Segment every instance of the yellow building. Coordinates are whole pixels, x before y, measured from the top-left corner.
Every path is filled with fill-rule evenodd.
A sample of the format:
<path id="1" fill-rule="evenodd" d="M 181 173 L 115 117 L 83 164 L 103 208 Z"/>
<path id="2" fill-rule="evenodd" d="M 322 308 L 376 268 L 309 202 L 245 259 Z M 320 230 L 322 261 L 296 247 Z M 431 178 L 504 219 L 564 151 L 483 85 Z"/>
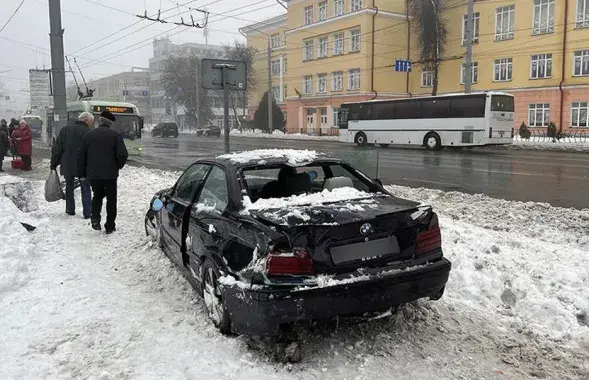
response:
<path id="1" fill-rule="evenodd" d="M 271 65 L 273 93 L 287 115 L 288 132 L 318 133 L 327 132 L 337 122 L 339 106 L 343 102 L 424 95 L 432 92 L 433 73 L 424 71 L 420 65 L 413 26 L 407 14 L 407 2 L 403 0 L 289 0 L 287 14 L 241 29 L 250 44 L 259 50 L 254 66 L 257 74 L 257 89 L 250 92 L 249 107 L 252 115 L 268 85 L 266 48 L 270 38 L 272 49 Z M 524 123 L 541 128 L 551 120 L 564 129 L 587 127 L 589 108 L 589 0 L 516 0 L 506 1 L 474 0 L 475 30 L 473 53 L 473 90 L 499 90 L 513 93 L 516 98 L 516 124 Z M 449 32 L 440 69 L 438 93 L 463 92 L 463 63 L 465 51 L 466 0 L 448 0 L 443 11 Z M 408 58 L 415 62 L 412 73 L 394 72 L 395 60 Z"/>

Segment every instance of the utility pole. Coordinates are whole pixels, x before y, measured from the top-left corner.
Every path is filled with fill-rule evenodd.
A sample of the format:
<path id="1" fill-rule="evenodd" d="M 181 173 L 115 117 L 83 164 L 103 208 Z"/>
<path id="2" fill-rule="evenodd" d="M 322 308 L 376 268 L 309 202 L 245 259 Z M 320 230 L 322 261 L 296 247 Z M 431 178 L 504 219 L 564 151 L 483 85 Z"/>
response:
<path id="1" fill-rule="evenodd" d="M 66 125 L 67 119 L 66 89 L 65 80 L 65 69 L 64 56 L 63 37 L 64 29 L 62 29 L 60 0 L 49 0 L 50 36 L 51 58 L 54 107 L 54 115 L 52 136 L 56 137 L 61 128 Z"/>
<path id="2" fill-rule="evenodd" d="M 467 13 L 466 38 L 466 49 L 465 68 L 464 77 L 465 89 L 465 93 L 470 93 L 472 88 L 472 47 L 474 36 L 474 13 L 473 15 L 474 0 L 468 0 Z"/>
<path id="3" fill-rule="evenodd" d="M 273 130 L 273 114 L 272 109 L 273 111 L 272 104 L 272 84 L 271 61 L 272 56 L 271 47 L 271 38 L 272 37 L 268 36 L 267 58 L 268 64 L 268 117 L 268 121 L 269 133 L 272 134 Z"/>

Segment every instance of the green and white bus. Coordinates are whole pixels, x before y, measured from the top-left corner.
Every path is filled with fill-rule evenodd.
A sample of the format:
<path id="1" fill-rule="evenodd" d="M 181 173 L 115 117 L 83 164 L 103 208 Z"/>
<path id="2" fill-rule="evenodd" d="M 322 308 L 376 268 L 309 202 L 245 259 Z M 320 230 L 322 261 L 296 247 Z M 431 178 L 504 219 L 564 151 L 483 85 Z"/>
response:
<path id="1" fill-rule="evenodd" d="M 101 112 L 108 111 L 115 115 L 116 121 L 112 124 L 111 128 L 119 132 L 122 136 L 130 156 L 137 156 L 142 154 L 143 148 L 141 141 L 142 131 L 144 123 L 144 119 L 140 114 L 138 109 L 134 104 L 130 103 L 91 99 L 72 102 L 67 104 L 67 115 L 69 123 L 76 121 L 78 116 L 83 112 L 89 112 L 95 115 L 95 122 L 94 127 L 97 127 L 98 118 Z"/>

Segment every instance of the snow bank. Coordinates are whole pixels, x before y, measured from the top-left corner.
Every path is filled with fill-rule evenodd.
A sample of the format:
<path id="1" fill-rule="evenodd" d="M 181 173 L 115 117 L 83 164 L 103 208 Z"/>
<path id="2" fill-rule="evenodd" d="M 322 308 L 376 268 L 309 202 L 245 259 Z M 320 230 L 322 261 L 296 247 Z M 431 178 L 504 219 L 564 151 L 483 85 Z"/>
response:
<path id="1" fill-rule="evenodd" d="M 0 197 L 8 197 L 18 208 L 24 212 L 30 212 L 38 209 L 38 204 L 31 183 L 28 181 L 19 177 L 10 175 L 0 175 Z"/>
<path id="2" fill-rule="evenodd" d="M 302 140 L 327 141 L 338 141 L 340 136 L 322 136 L 310 135 L 298 133 L 288 133 L 288 134 L 278 130 L 274 130 L 272 134 L 265 133 L 260 130 L 249 131 L 245 131 L 241 132 L 237 129 L 231 129 L 231 135 L 237 137 L 263 138 L 272 139 Z"/>
<path id="3" fill-rule="evenodd" d="M 243 164 L 248 163 L 254 163 L 260 161 L 272 159 L 281 160 L 287 160 L 288 164 L 295 166 L 315 160 L 319 155 L 316 151 L 308 150 L 280 149 L 258 149 L 260 150 L 255 150 L 218 155 L 218 158 L 227 159 L 235 163 Z"/>
<path id="4" fill-rule="evenodd" d="M 552 138 L 540 137 L 533 137 L 529 140 L 525 140 L 518 137 L 514 137 L 513 144 L 509 145 L 496 146 L 495 149 L 502 149 L 500 148 L 519 150 L 539 150 L 565 152 L 589 152 L 589 139 L 582 140 L 578 138 L 567 138 L 554 142 Z"/>
<path id="5" fill-rule="evenodd" d="M 248 197 L 244 197 L 244 211 L 251 211 L 287 208 L 295 206 L 317 206 L 325 204 L 345 201 L 364 200 L 368 200 L 374 197 L 374 195 L 350 187 L 336 188 L 331 191 L 327 190 L 323 190 L 322 192 L 292 196 L 287 198 L 279 198 L 259 199 L 252 204 Z"/>

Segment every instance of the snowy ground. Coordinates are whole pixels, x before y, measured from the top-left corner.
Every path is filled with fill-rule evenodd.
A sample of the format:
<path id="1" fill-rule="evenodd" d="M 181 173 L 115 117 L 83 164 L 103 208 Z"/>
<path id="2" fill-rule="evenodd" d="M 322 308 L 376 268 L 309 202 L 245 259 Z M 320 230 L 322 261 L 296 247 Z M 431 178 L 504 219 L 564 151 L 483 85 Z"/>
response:
<path id="1" fill-rule="evenodd" d="M 558 209 L 547 205 L 494 200 L 486 197 L 394 186 L 390 189 L 398 195 L 433 204 L 440 213 L 445 252 L 454 265 L 445 295 L 439 302 L 422 301 L 407 306 L 393 316 L 371 321 L 346 321 L 336 325 L 319 325 L 299 330 L 303 343 L 303 362 L 294 365 L 275 363 L 268 351 L 274 346 L 239 337 L 221 336 L 206 318 L 202 303 L 165 256 L 145 238 L 142 225 L 145 209 L 152 193 L 173 183 L 178 174 L 139 168 L 125 168 L 120 179 L 118 231 L 109 236 L 93 231 L 81 217 L 66 217 L 63 203 L 47 204 L 42 197 L 43 181 L 34 182 L 40 210 L 24 214 L 5 198 L 0 198 L 0 268 L 0 379 L 306 379 L 525 379 L 529 378 L 586 379 L 589 374 L 589 210 Z M 38 230 L 28 234 L 18 222 L 34 224 Z M 38 180 L 48 173 L 36 173 Z"/>
<path id="2" fill-rule="evenodd" d="M 524 149 L 541 150 L 567 152 L 589 152 L 589 138 L 564 138 L 555 142 L 553 139 L 544 137 L 532 137 L 528 140 L 522 139 L 518 136 L 516 136 L 512 145 L 500 146 L 509 149 Z"/>

